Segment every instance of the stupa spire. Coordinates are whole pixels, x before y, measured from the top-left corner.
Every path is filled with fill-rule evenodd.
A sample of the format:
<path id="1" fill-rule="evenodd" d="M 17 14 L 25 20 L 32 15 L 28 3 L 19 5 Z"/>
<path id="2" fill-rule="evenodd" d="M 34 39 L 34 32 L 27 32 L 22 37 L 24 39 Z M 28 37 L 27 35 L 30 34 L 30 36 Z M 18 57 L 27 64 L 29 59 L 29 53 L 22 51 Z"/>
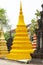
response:
<path id="1" fill-rule="evenodd" d="M 27 30 L 27 28 L 24 22 L 24 17 L 22 11 L 22 3 L 20 1 L 20 8 L 19 21 L 17 25 L 17 27 L 15 31 L 15 35 L 13 40 L 10 52 L 7 56 L 8 59 L 15 60 L 24 60 L 31 59 L 30 53 L 33 53 L 34 50 L 33 50 L 31 41 L 30 40 Z"/>
<path id="2" fill-rule="evenodd" d="M 0 27 L 0 58 L 6 58 L 6 56 L 8 53 L 8 51 L 6 41 L 4 37 L 4 34 L 3 29 L 4 28 Z"/>
<path id="3" fill-rule="evenodd" d="M 20 14 L 22 14 L 22 2 L 20 0 Z"/>
<path id="4" fill-rule="evenodd" d="M 20 25 L 24 24 L 24 18 L 22 10 L 22 2 L 20 0 L 20 10 L 19 15 L 18 26 L 20 23 Z"/>

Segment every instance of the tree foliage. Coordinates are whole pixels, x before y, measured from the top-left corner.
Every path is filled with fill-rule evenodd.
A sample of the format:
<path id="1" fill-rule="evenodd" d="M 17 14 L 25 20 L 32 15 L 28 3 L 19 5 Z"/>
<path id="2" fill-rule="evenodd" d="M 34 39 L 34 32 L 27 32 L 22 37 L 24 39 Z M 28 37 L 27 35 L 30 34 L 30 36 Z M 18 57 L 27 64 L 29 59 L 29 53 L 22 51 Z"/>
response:
<path id="1" fill-rule="evenodd" d="M 6 29 L 6 32 L 9 30 L 10 30 L 11 26 L 9 25 L 9 21 L 6 13 L 7 13 L 5 9 L 1 8 L 0 9 L 0 28 L 4 29 L 2 30 Z M 8 34 L 10 33 L 5 33 L 4 34 L 6 39 L 8 39 L 10 35 Z"/>
<path id="2" fill-rule="evenodd" d="M 1 8 L 0 9 L 0 27 L 4 28 L 2 29 L 6 28 L 8 30 L 10 26 L 9 23 L 8 17 L 6 13 L 7 13 L 5 9 Z"/>
<path id="3" fill-rule="evenodd" d="M 10 33 L 6 32 L 7 33 L 4 33 L 5 38 L 7 41 L 10 37 Z"/>
<path id="4" fill-rule="evenodd" d="M 35 29 L 38 29 L 38 21 L 37 21 L 39 17 L 40 19 L 40 11 L 38 10 L 37 9 L 35 14 L 36 18 L 34 18 L 31 20 L 30 31 L 30 37 L 32 37 L 35 32 Z"/>
<path id="5" fill-rule="evenodd" d="M 38 10 L 36 10 L 35 16 L 36 14 L 36 18 L 37 20 L 40 16 L 40 11 Z"/>
<path id="6" fill-rule="evenodd" d="M 2 9 L 0 9 L 0 24 L 2 27 L 6 27 L 8 23 L 8 20 L 6 14 L 6 10 Z"/>

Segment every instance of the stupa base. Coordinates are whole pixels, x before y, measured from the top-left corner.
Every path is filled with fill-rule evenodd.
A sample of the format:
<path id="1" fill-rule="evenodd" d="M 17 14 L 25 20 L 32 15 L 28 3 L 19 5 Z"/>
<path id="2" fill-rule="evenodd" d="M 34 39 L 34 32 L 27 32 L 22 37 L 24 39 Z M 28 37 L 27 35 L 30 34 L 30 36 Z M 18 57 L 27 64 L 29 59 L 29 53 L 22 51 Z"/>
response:
<path id="1" fill-rule="evenodd" d="M 1 53 L 0 58 L 6 58 L 7 54 L 5 55 L 6 54 L 2 54 Z"/>
<path id="2" fill-rule="evenodd" d="M 19 54 L 13 55 L 15 54 L 9 54 L 7 57 L 7 59 L 14 60 L 20 60 L 31 59 L 31 56 L 28 54 Z"/>
<path id="3" fill-rule="evenodd" d="M 30 52 L 33 53 L 34 50 L 13 50 L 9 51 L 12 52 L 7 55 L 7 59 L 16 60 L 20 60 L 31 59 Z"/>

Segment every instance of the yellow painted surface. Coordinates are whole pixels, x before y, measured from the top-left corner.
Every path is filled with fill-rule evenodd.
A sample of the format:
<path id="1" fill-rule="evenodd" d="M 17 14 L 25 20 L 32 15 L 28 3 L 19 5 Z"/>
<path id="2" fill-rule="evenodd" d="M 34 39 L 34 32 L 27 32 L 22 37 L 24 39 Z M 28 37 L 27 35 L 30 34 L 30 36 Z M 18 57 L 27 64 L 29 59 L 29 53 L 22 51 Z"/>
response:
<path id="1" fill-rule="evenodd" d="M 20 11 L 18 23 L 16 30 L 16 31 L 12 44 L 10 53 L 7 55 L 7 59 L 16 60 L 22 60 L 27 59 L 31 59 L 31 58 L 30 54 L 34 52 L 32 48 L 32 44 L 30 40 L 30 38 L 28 34 L 26 26 L 24 22 L 24 17 L 22 11 L 22 5 L 20 3 Z"/>
<path id="2" fill-rule="evenodd" d="M 2 29 L 0 29 L 0 58 L 5 58 L 8 53 L 8 51 L 5 38 L 4 39 L 4 34 Z"/>

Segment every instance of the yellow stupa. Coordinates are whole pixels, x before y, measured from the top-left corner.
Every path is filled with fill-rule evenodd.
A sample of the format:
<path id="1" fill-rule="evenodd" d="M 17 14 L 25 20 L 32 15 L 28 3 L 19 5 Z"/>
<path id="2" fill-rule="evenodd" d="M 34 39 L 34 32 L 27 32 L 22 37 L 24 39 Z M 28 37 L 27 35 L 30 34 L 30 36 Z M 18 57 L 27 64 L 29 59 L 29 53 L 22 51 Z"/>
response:
<path id="1" fill-rule="evenodd" d="M 8 53 L 8 51 L 5 38 L 4 39 L 4 34 L 2 28 L 0 28 L 0 58 L 5 58 Z"/>
<path id="2" fill-rule="evenodd" d="M 24 17 L 22 11 L 22 4 L 20 2 L 20 11 L 18 23 L 17 27 L 15 31 L 16 31 L 13 41 L 11 48 L 11 50 L 7 57 L 8 59 L 15 60 L 20 60 L 31 59 L 30 53 L 33 53 L 32 44 L 29 37 L 26 26 L 24 22 Z"/>

